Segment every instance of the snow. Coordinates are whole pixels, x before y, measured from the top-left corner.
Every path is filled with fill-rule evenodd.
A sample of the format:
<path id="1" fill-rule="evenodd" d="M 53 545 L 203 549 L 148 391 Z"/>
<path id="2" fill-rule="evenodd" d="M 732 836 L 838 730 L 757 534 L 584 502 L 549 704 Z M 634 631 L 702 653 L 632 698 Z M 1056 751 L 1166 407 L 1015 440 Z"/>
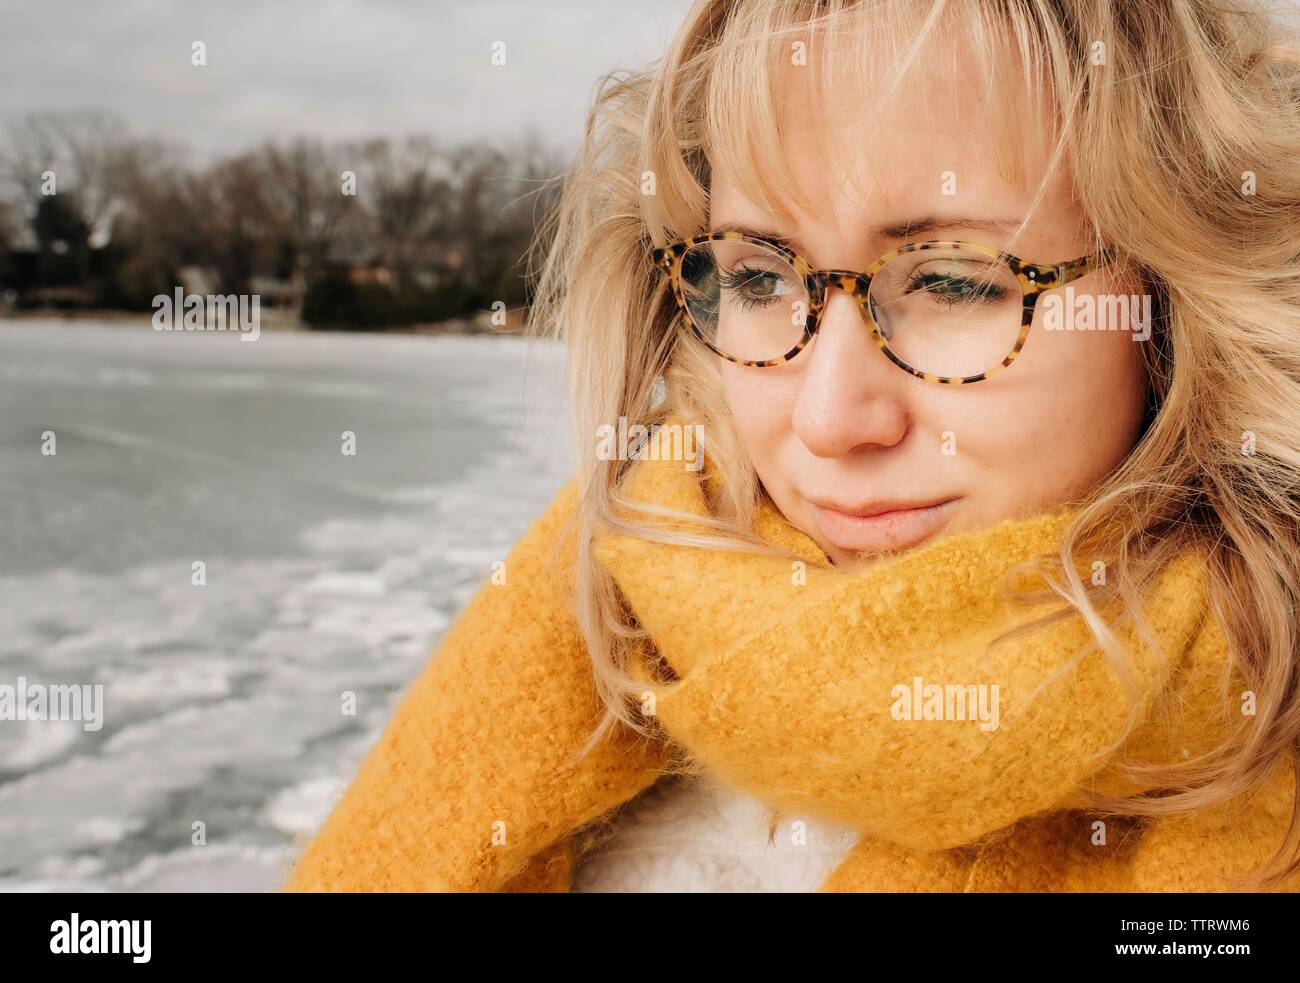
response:
<path id="1" fill-rule="evenodd" d="M 547 345 L 507 338 L 438 338 L 268 332 L 243 345 L 236 335 L 156 333 L 146 325 L 0 321 L 0 598 L 0 684 L 25 674 L 32 682 L 104 685 L 104 727 L 88 733 L 77 722 L 0 722 L 0 891 L 268 891 L 281 883 L 297 837 L 310 833 L 328 811 L 455 614 L 570 474 L 572 455 L 564 425 L 561 354 Z M 357 434 L 356 456 L 339 451 L 344 430 Z M 40 454 L 44 431 L 57 434 L 57 454 Z M 192 583 L 194 561 L 205 563 L 205 585 Z M 344 714 L 342 695 L 356 694 L 356 715 Z"/>

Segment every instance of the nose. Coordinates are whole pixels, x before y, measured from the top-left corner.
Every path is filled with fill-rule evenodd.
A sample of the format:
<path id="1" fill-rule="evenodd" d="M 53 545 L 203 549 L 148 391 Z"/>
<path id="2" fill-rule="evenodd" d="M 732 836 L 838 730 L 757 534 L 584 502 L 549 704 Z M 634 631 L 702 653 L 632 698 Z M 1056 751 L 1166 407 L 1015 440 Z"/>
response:
<path id="1" fill-rule="evenodd" d="M 811 345 L 794 362 L 804 360 L 799 394 L 795 402 L 793 430 L 811 453 L 822 458 L 844 457 L 863 448 L 885 449 L 901 443 L 911 424 L 904 396 L 909 377 L 891 364 L 876 343 L 861 309 L 851 296 L 839 288 L 828 288 L 821 323 Z"/>

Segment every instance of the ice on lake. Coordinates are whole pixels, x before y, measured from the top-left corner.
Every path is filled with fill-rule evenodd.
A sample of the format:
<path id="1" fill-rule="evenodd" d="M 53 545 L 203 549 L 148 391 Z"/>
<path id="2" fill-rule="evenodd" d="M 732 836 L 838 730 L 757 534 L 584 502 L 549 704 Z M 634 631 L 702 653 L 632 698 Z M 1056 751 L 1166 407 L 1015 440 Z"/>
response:
<path id="1" fill-rule="evenodd" d="M 281 884 L 295 841 L 322 820 L 450 621 L 571 473 L 572 453 L 564 421 L 561 354 L 547 345 L 510 338 L 426 337 L 264 332 L 255 343 L 224 333 L 156 333 L 147 325 L 7 320 L 0 328 L 0 682 L 102 684 L 105 722 L 97 732 L 71 721 L 0 721 L 0 890 L 264 891 Z M 356 716 L 340 712 L 344 690 L 357 694 Z M 343 432 L 355 433 L 356 455 L 342 454 Z M 45 433 L 54 432 L 57 454 L 41 454 Z M 204 563 L 205 587 L 191 583 L 194 563 Z M 193 845 L 195 823 L 202 823 L 207 845 Z"/>

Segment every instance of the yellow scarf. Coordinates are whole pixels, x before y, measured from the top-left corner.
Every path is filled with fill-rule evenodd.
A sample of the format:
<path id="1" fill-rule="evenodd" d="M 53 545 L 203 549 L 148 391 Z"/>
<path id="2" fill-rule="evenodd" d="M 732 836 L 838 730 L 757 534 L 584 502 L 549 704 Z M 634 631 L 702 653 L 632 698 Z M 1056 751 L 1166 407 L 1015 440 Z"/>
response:
<path id="1" fill-rule="evenodd" d="M 709 772 L 787 813 L 819 816 L 924 851 L 958 846 L 1061 801 L 1097 771 L 1099 757 L 1120 737 L 1132 708 L 1122 682 L 1105 658 L 1090 649 L 1091 636 L 1080 617 L 991 649 L 994 637 L 1062 606 L 1059 600 L 1035 607 L 1013 604 L 1002 592 L 1005 575 L 1017 563 L 1054 550 L 1073 513 L 1059 511 L 941 540 L 850 574 L 814 566 L 825 554 L 805 535 L 765 507 L 758 525 L 763 539 L 801 555 L 802 561 L 614 538 L 597 551 L 677 681 L 652 685 L 653 713 L 666 732 Z M 1191 555 L 1165 571 L 1146 613 L 1164 652 L 1144 655 L 1129 634 L 1138 715 L 1145 716 L 1202 626 L 1206 610 L 1202 566 Z M 629 498 L 699 515 L 705 514 L 704 491 L 679 462 L 643 461 L 629 478 Z"/>
<path id="2" fill-rule="evenodd" d="M 1127 683 L 1097 650 L 1078 615 L 990 648 L 992 639 L 1061 603 L 1027 607 L 1011 603 L 1002 591 L 1005 573 L 1025 558 L 1054 551 L 1071 513 L 1055 512 L 942 539 L 850 574 L 821 567 L 823 551 L 769 507 L 759 518 L 758 533 L 802 560 L 608 536 L 597 549 L 670 674 L 634 667 L 647 689 L 645 707 L 670 741 L 644 740 L 622 728 L 575 765 L 572 760 L 600 716 L 589 661 L 567 605 L 573 553 L 551 554 L 578 494 L 572 481 L 506 559 L 506 583 L 485 585 L 451 629 L 291 877 L 291 890 L 566 890 L 580 832 L 657 781 L 675 751 L 787 816 L 827 819 L 862 831 L 860 842 L 823 889 L 1088 890 L 1227 889 L 1217 879 L 1247 872 L 1277 846 L 1290 793 L 1285 772 L 1237 829 L 1231 806 L 1195 818 L 1160 820 L 1141 838 L 1097 831 L 1096 818 L 1078 812 L 1083 789 L 1124 795 L 1139 790 L 1113 772 L 1118 761 L 1168 762 L 1209 751 L 1226 735 L 1239 684 L 1225 679 L 1226 645 L 1207 609 L 1203 565 L 1192 555 L 1170 565 L 1156 583 L 1144 612 L 1159 651 L 1146 651 L 1128 630 Z M 636 461 L 626 487 L 630 498 L 701 516 L 707 510 L 700 475 L 678 461 Z M 1131 713 L 1138 724 L 1121 744 Z"/>

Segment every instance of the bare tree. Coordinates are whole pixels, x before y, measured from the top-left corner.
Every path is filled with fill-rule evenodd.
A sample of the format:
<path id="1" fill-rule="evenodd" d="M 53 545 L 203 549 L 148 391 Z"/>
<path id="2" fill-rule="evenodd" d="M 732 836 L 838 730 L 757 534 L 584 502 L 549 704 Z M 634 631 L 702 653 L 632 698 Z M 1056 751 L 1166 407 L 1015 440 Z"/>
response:
<path id="1" fill-rule="evenodd" d="M 339 148 L 328 148 L 318 141 L 299 139 L 284 147 L 269 143 L 260 150 L 257 162 L 265 183 L 264 190 L 269 220 L 290 237 L 304 275 L 310 280 L 316 277 L 323 268 L 345 215 L 351 208 L 352 198 L 343 193 L 342 174 L 346 158 Z"/>
<path id="2" fill-rule="evenodd" d="M 551 180 L 562 166 L 560 158 L 529 133 L 518 142 L 500 149 L 475 144 L 461 149 L 451 158 L 458 200 L 452 225 L 463 244 L 470 281 L 481 304 L 499 300 L 512 307 L 526 302 L 526 255 L 533 235 L 547 209 L 553 207 L 555 188 Z"/>
<path id="3" fill-rule="evenodd" d="M 358 164 L 358 196 L 367 213 L 375 246 L 380 258 L 393 273 L 399 287 L 409 283 L 413 270 L 442 263 L 446 257 L 437 254 L 441 233 L 451 218 L 452 188 L 446 161 L 431 138 L 415 136 L 398 143 L 387 140 L 372 140 L 355 148 Z"/>
<path id="4" fill-rule="evenodd" d="M 45 268 L 51 252 L 67 252 L 75 258 L 81 279 L 87 276 L 90 245 L 107 240 L 129 163 L 128 138 L 124 124 L 118 117 L 99 111 L 71 111 L 29 114 L 8 127 L 5 152 L 0 157 L 0 177 L 5 182 L 6 198 L 23 212 L 41 256 L 40 267 Z M 52 175 L 54 195 L 48 194 L 47 175 Z"/>

